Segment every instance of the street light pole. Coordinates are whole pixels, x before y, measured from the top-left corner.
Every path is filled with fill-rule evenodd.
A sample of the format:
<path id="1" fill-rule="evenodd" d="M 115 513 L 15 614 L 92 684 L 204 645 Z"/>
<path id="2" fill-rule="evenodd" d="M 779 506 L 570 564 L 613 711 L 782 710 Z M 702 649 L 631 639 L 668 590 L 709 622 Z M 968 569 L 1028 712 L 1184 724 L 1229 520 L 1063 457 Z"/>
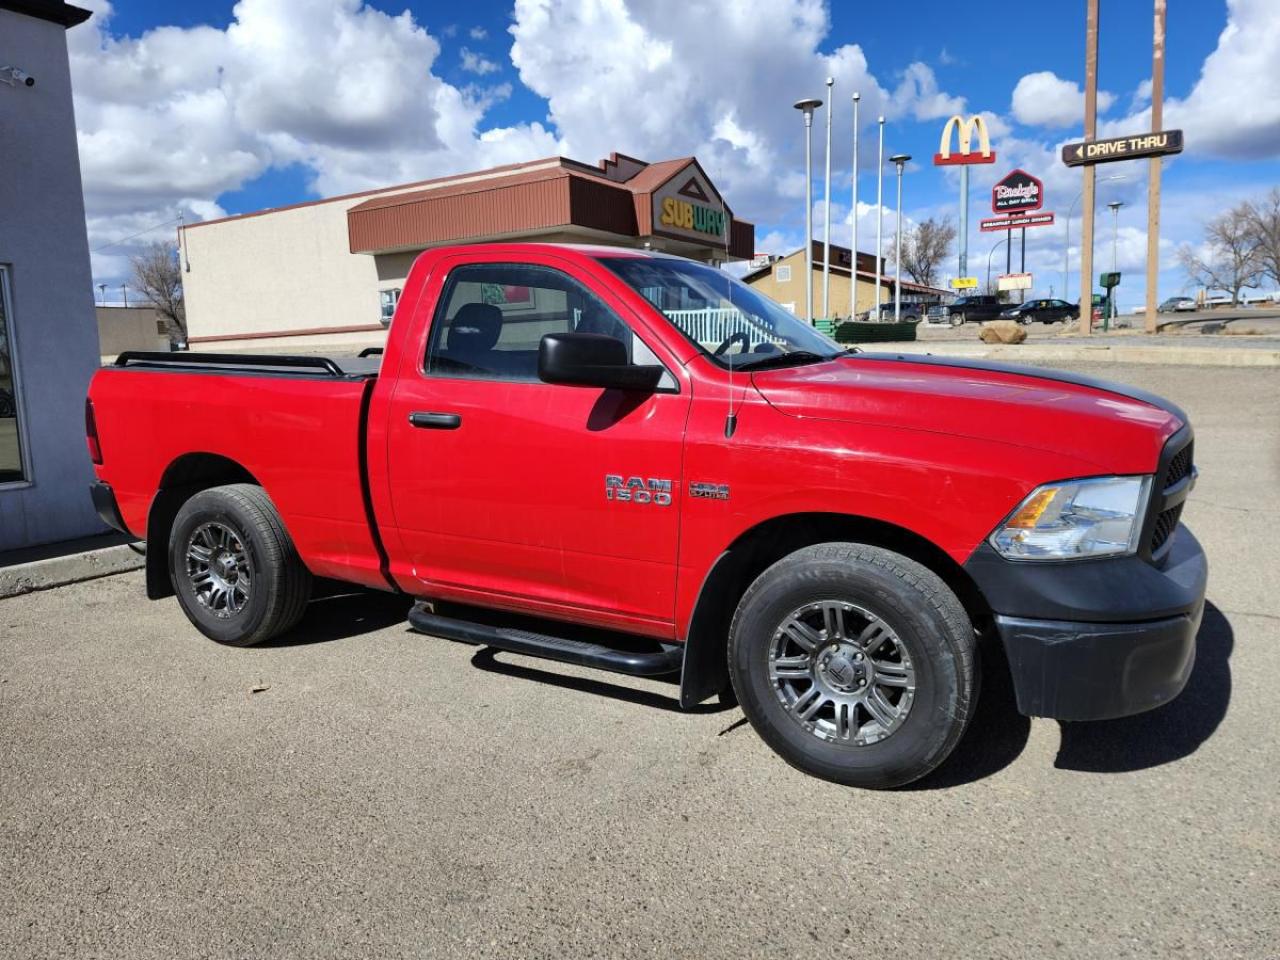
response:
<path id="1" fill-rule="evenodd" d="M 98 288 L 100 292 L 102 305 L 106 305 L 105 296 L 105 291 L 107 287 L 107 283 L 99 283 Z"/>
<path id="2" fill-rule="evenodd" d="M 1066 234 L 1066 240 L 1064 248 L 1063 289 L 1063 299 L 1069 301 L 1069 255 L 1070 225 L 1072 212 L 1083 195 L 1082 190 L 1073 200 L 1069 206 L 1065 222 Z M 1099 178 L 1097 183 L 1127 179 L 1124 174 Z"/>
<path id="3" fill-rule="evenodd" d="M 854 116 L 853 127 L 852 203 L 851 273 L 850 320 L 856 319 L 857 312 L 858 228 L 858 179 L 859 115 L 860 93 L 856 92 L 852 95 Z"/>
<path id="4" fill-rule="evenodd" d="M 884 153 L 884 129 L 885 117 L 881 115 L 878 119 L 879 129 L 879 143 L 877 181 L 877 210 L 876 257 L 875 298 L 874 314 L 876 320 L 880 320 L 881 310 L 882 253 L 883 187 Z"/>
<path id="5" fill-rule="evenodd" d="M 901 322 L 901 290 L 902 214 L 902 197 L 904 164 L 911 159 L 909 155 L 903 154 L 897 154 L 891 157 L 891 162 L 895 163 L 897 179 L 897 202 L 895 252 L 895 307 L 894 316 L 895 322 Z"/>
<path id="6" fill-rule="evenodd" d="M 814 97 L 795 102 L 794 107 L 803 112 L 805 129 L 805 235 L 804 239 L 805 253 L 805 286 L 806 322 L 813 324 L 813 271 L 812 230 L 812 139 L 811 132 L 813 111 L 823 103 Z"/>
<path id="7" fill-rule="evenodd" d="M 833 109 L 832 90 L 834 82 L 834 77 L 826 77 L 827 95 L 826 116 L 825 171 L 824 183 L 825 189 L 823 286 L 822 293 L 822 312 L 825 319 L 830 319 L 829 300 L 830 272 L 831 200 L 831 182 L 832 120 Z"/>
<path id="8" fill-rule="evenodd" d="M 1107 205 L 1113 211 L 1113 272 L 1118 272 L 1118 211 L 1124 204 L 1120 201 L 1112 201 Z M 1109 290 L 1110 310 L 1110 316 L 1113 321 L 1117 315 L 1116 297 L 1114 293 L 1114 286 Z"/>
<path id="9" fill-rule="evenodd" d="M 988 258 L 987 272 L 986 289 L 990 294 L 990 284 L 991 262 L 993 254 L 1000 245 L 1009 242 L 1009 237 L 1007 236 L 998 241 L 990 250 Z"/>

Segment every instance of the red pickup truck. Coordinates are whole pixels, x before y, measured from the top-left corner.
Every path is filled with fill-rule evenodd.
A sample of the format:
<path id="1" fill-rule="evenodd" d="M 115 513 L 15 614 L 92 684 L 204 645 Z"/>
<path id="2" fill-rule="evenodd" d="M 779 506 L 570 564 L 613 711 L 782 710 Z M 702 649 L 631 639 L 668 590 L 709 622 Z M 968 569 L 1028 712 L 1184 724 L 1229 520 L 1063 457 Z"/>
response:
<path id="1" fill-rule="evenodd" d="M 1149 709 L 1176 697 L 1191 672 L 1208 571 L 1200 545 L 1178 520 L 1195 475 L 1188 417 L 1159 397 L 1054 371 L 845 350 L 721 270 L 666 255 L 615 248 L 506 244 L 428 250 L 413 265 L 380 358 L 127 353 L 92 379 L 86 415 L 96 505 L 106 521 L 147 541 L 147 596 L 175 595 L 196 629 L 224 644 L 251 645 L 288 630 L 300 619 L 315 578 L 331 578 L 414 597 L 410 624 L 431 635 L 637 675 L 679 674 L 682 706 L 735 695 L 755 729 L 786 760 L 809 773 L 851 785 L 889 788 L 923 776 L 949 755 L 972 715 L 979 687 L 978 639 L 999 637 L 1022 713 L 1072 720 L 1110 718 Z"/>

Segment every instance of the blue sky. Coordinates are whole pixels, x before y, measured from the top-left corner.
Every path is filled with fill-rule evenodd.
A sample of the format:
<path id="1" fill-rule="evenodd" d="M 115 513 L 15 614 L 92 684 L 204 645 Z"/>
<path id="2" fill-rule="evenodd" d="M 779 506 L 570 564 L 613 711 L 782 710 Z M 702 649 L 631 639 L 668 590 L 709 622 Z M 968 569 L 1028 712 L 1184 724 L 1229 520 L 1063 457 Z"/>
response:
<path id="1" fill-rule="evenodd" d="M 988 215 L 990 181 L 1017 164 L 1046 181 L 1046 209 L 1058 210 L 1060 225 L 1028 233 L 1029 259 L 1041 294 L 1062 290 L 1063 214 L 1081 179 L 1056 161 L 1058 144 L 1080 136 L 1081 117 L 1071 104 L 1083 74 L 1084 0 L 1029 4 L 973 0 L 963 6 L 931 0 L 904 5 L 808 0 L 511 0 L 465 4 L 295 0 L 92 2 L 96 17 L 74 33 L 72 51 L 95 274 L 110 282 L 129 247 L 111 242 L 181 213 L 188 221 L 560 152 L 592 163 L 615 148 L 651 160 L 696 153 L 739 217 L 757 222 L 757 249 L 775 253 L 800 244 L 803 228 L 801 127 L 790 102 L 824 92 L 823 77 L 836 74 L 833 238 L 849 242 L 851 92 L 863 91 L 863 175 L 859 189 L 862 248 L 874 230 L 874 111 L 887 113 L 886 152 L 910 152 L 905 207 L 908 218 L 956 214 L 956 174 L 930 165 L 942 124 L 954 108 L 989 115 L 999 163 L 975 170 L 970 219 Z M 1272 0 L 1202 0 L 1169 5 L 1166 122 L 1185 126 L 1188 151 L 1165 165 L 1160 294 L 1184 293 L 1188 282 L 1173 263 L 1178 245 L 1199 243 L 1203 219 L 1280 183 L 1280 30 Z M 1100 87 L 1104 92 L 1103 134 L 1144 130 L 1152 22 L 1150 2 L 1103 0 Z M 1141 295 L 1138 277 L 1145 265 L 1145 163 L 1099 168 L 1124 179 L 1102 184 L 1099 200 L 1121 199 L 1119 246 L 1129 299 Z M 974 223 L 969 262 L 984 261 L 995 236 L 978 233 Z M 1109 215 L 1095 257 L 1109 268 L 1112 235 Z M 821 129 L 814 144 L 821 169 Z"/>

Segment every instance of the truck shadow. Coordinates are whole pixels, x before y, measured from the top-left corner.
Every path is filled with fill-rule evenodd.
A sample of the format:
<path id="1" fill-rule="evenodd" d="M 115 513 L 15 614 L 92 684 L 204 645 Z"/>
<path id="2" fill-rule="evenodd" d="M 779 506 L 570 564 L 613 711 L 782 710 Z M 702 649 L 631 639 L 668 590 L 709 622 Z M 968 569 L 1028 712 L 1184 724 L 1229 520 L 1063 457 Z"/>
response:
<path id="1" fill-rule="evenodd" d="M 284 635 L 259 645 L 258 649 L 298 646 L 341 640 L 380 630 L 405 621 L 409 604 L 405 598 L 393 594 L 349 588 L 341 588 L 317 584 L 317 594 L 309 603 L 302 619 L 295 628 Z"/>
<path id="2" fill-rule="evenodd" d="M 1207 602 L 1197 640 L 1196 663 L 1186 688 L 1173 702 L 1149 712 L 1111 721 L 1061 724 L 1061 743 L 1054 767 L 1074 771 L 1111 773 L 1135 771 L 1169 763 L 1190 755 L 1214 734 L 1226 714 L 1231 697 L 1232 685 L 1229 661 L 1234 645 L 1234 630 L 1221 609 Z"/>

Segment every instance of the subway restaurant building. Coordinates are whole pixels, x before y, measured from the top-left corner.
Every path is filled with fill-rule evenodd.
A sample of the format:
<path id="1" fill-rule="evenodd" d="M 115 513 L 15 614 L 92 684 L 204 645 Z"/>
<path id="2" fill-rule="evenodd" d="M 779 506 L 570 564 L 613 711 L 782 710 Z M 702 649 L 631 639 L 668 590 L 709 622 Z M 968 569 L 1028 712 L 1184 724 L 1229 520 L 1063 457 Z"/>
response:
<path id="1" fill-rule="evenodd" d="M 557 157 L 310 202 L 186 226 L 179 234 L 190 346 L 194 349 L 284 352 L 296 349 L 380 345 L 413 259 L 426 248 L 459 243 L 502 241 L 576 242 L 650 248 L 713 264 L 749 259 L 754 253 L 754 226 L 738 218 L 694 157 L 650 163 L 614 153 L 596 165 Z"/>

